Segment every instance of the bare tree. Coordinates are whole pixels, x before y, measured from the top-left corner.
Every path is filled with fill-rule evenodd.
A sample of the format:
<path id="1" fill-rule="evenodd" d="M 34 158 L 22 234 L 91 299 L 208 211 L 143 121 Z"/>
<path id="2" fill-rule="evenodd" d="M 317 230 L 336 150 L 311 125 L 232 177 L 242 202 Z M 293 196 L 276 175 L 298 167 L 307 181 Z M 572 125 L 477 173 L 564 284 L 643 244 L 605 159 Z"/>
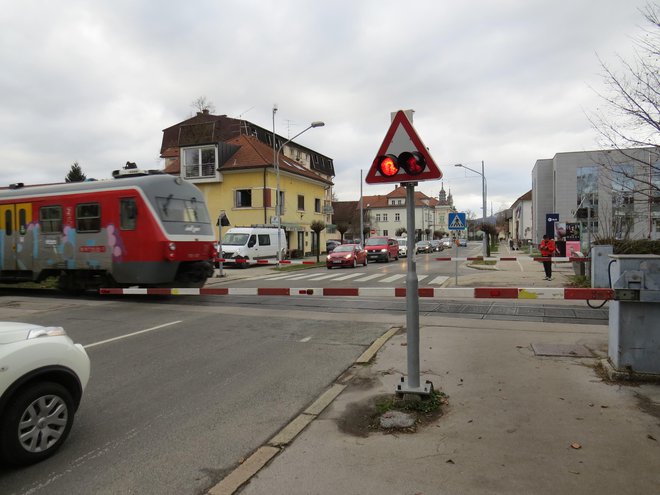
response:
<path id="1" fill-rule="evenodd" d="M 215 113 L 215 107 L 212 102 L 208 100 L 206 96 L 200 96 L 191 103 L 191 106 L 199 112 L 207 111 L 209 113 Z"/>
<path id="2" fill-rule="evenodd" d="M 604 147 L 617 150 L 632 162 L 643 166 L 647 173 L 640 173 L 627 169 L 617 168 L 615 163 L 602 165 L 611 173 L 633 182 L 635 192 L 649 198 L 660 196 L 660 68 L 660 6 L 650 3 L 640 10 L 646 22 L 647 26 L 642 35 L 632 40 L 635 46 L 633 60 L 629 61 L 620 56 L 618 58 L 622 68 L 617 72 L 599 58 L 607 91 L 595 91 L 605 104 L 603 109 L 599 109 L 587 116 L 593 127 L 599 134 Z M 648 148 L 648 156 L 629 152 L 629 148 Z"/>

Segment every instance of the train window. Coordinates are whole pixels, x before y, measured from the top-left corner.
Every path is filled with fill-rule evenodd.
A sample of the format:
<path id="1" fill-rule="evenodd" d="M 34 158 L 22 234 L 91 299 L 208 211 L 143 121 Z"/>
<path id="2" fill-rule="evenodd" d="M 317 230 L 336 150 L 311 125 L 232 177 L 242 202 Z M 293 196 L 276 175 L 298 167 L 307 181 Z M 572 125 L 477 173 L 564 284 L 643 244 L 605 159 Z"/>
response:
<path id="1" fill-rule="evenodd" d="M 77 205 L 76 210 L 76 230 L 79 232 L 99 232 L 101 229 L 100 206 L 98 203 L 86 203 Z"/>
<path id="2" fill-rule="evenodd" d="M 62 210 L 61 206 L 47 206 L 45 207 L 41 207 L 39 211 L 41 231 L 45 234 L 50 233 L 62 233 Z"/>
<path id="3" fill-rule="evenodd" d="M 167 197 L 157 197 L 157 202 L 161 218 L 165 221 L 180 222 L 201 222 L 208 223 L 209 219 L 204 204 L 193 198 L 189 200 L 175 198 L 171 195 Z"/>
<path id="4" fill-rule="evenodd" d="M 120 228 L 123 230 L 136 230 L 137 210 L 136 202 L 134 198 L 121 198 L 120 201 Z"/>
<path id="5" fill-rule="evenodd" d="M 12 214 L 11 210 L 6 210 L 5 213 L 5 232 L 7 236 L 11 236 L 13 233 L 13 227 Z"/>

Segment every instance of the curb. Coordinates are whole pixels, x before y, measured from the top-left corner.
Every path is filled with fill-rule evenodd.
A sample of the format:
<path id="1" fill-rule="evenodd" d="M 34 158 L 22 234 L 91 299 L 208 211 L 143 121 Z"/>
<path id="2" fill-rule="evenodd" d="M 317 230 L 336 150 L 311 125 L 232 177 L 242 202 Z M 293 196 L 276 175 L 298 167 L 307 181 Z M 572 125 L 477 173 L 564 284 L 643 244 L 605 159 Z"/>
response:
<path id="1" fill-rule="evenodd" d="M 232 495 L 245 484 L 281 452 L 315 419 L 341 394 L 354 376 L 347 369 L 337 378 L 330 388 L 324 392 L 300 414 L 292 420 L 264 445 L 260 447 L 224 478 L 207 491 L 207 495 Z M 364 353 L 356 360 L 353 364 L 366 364 L 373 358 L 381 347 L 394 335 L 400 331 L 401 327 L 392 327 L 380 337 L 374 341 Z"/>

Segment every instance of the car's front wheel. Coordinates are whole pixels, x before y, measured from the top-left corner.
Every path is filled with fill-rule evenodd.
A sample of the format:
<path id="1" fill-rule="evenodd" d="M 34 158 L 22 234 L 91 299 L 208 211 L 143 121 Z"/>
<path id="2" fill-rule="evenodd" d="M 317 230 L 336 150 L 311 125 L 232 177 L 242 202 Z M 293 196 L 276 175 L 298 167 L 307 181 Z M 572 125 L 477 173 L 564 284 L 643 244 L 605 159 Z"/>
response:
<path id="1" fill-rule="evenodd" d="M 0 457 L 7 463 L 18 465 L 31 464 L 42 460 L 50 456 L 60 447 L 67 437 L 73 424 L 75 411 L 73 399 L 67 389 L 58 383 L 50 382 L 34 383 L 17 393 L 7 409 L 0 425 Z"/>

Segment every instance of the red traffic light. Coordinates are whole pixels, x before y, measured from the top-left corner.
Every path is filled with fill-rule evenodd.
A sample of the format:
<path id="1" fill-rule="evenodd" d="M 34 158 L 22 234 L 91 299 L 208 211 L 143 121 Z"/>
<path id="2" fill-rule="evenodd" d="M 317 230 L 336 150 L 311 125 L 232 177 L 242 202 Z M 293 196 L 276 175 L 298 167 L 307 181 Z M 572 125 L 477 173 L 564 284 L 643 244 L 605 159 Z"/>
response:
<path id="1" fill-rule="evenodd" d="M 378 156 L 374 162 L 374 166 L 380 175 L 386 177 L 394 177 L 398 174 L 403 173 L 413 176 L 423 173 L 426 168 L 426 162 L 421 154 L 417 152 L 403 152 L 397 157 L 391 154 Z"/>
<path id="2" fill-rule="evenodd" d="M 397 157 L 393 155 L 386 155 L 377 157 L 374 164 L 377 168 L 381 175 L 388 177 L 393 177 L 398 173 L 400 168 Z"/>
<path id="3" fill-rule="evenodd" d="M 409 175 L 418 175 L 422 173 L 426 168 L 426 163 L 423 157 L 420 153 L 416 152 L 403 152 L 398 156 L 399 163 Z"/>

